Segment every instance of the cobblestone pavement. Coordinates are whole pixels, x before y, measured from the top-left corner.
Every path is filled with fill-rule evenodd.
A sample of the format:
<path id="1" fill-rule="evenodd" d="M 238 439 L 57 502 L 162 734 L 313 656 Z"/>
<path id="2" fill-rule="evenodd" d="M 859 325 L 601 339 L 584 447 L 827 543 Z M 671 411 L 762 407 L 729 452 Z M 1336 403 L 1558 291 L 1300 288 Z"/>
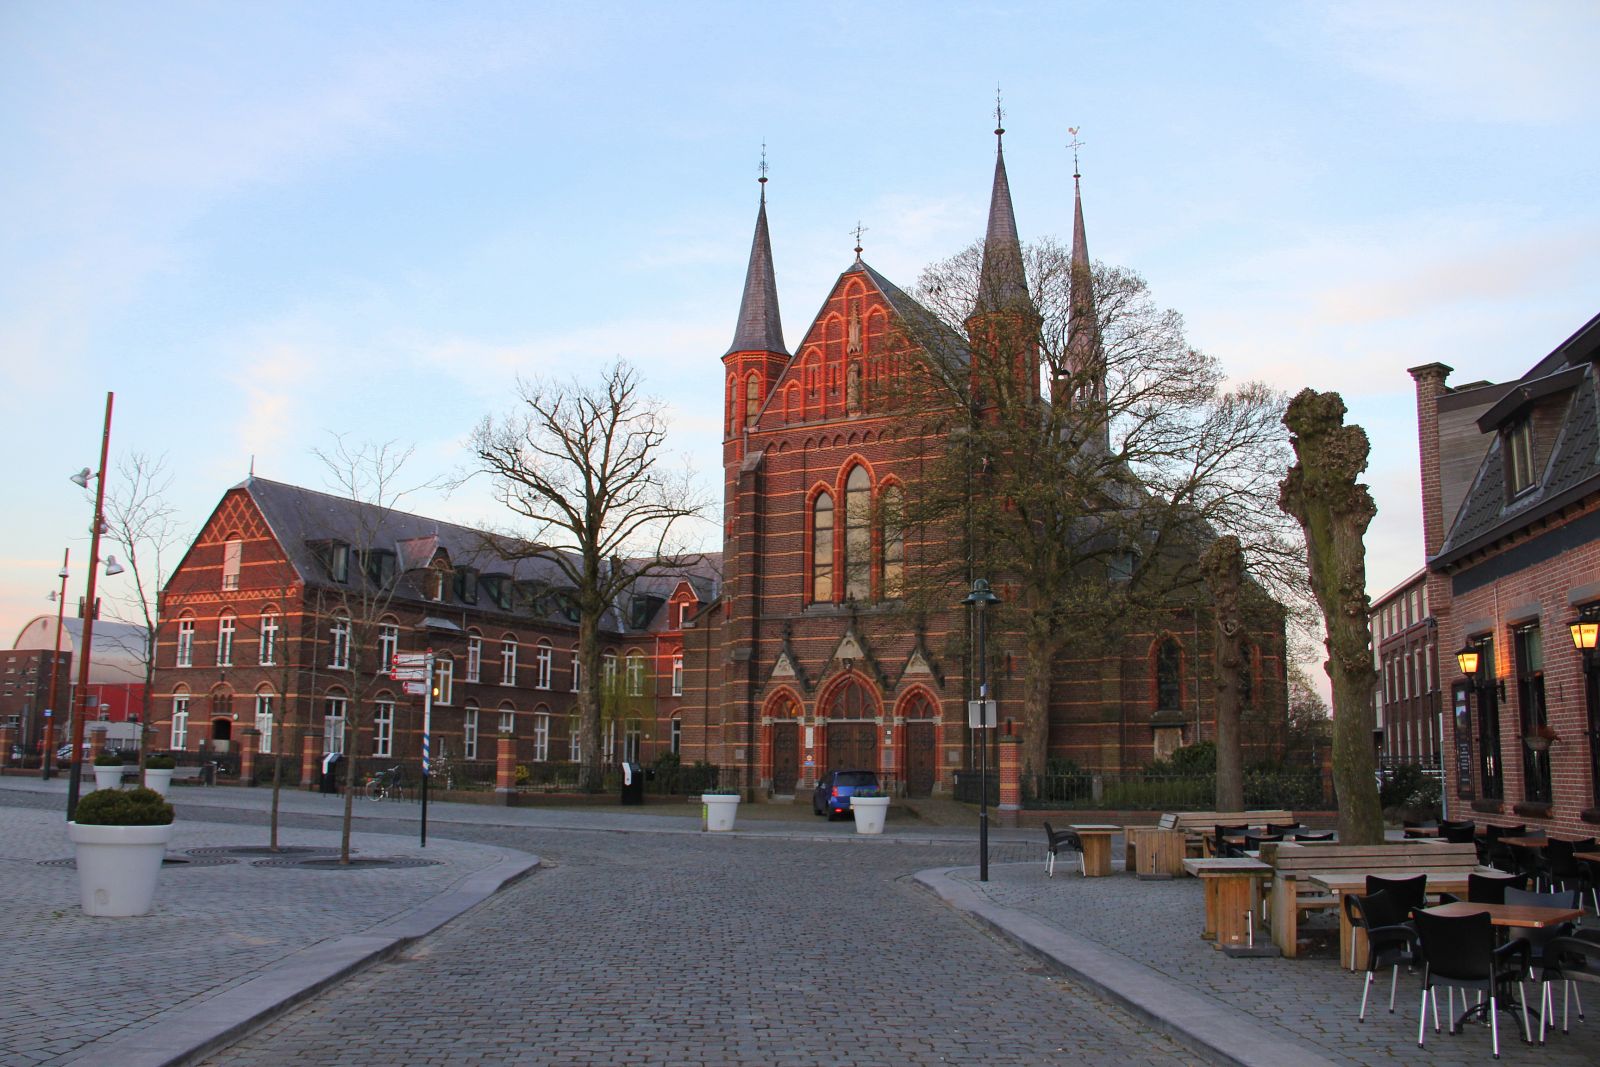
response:
<path id="1" fill-rule="evenodd" d="M 953 877 L 996 905 L 1024 913 L 1130 958 L 1191 991 L 1215 1000 L 1218 1012 L 1245 1014 L 1282 1037 L 1307 1043 L 1327 1059 L 1349 1064 L 1481 1064 L 1491 1057 L 1488 1028 L 1470 1025 L 1462 1035 L 1428 1032 L 1426 1049 L 1416 1048 L 1419 979 L 1401 972 L 1395 1014 L 1387 1012 L 1388 976 L 1375 980 L 1365 1024 L 1357 1021 L 1363 976 L 1340 969 L 1335 955 L 1292 959 L 1229 959 L 1199 938 L 1203 925 L 1203 891 L 1198 880 L 1139 881 L 1125 874 L 1089 880 L 1058 868 L 1055 879 L 1045 878 L 1042 861 L 992 866 L 989 883 L 978 883 L 975 870 L 953 871 Z M 1545 1047 L 1522 1045 L 1510 1016 L 1501 1016 L 1501 1050 L 1507 1064 L 1592 1065 L 1600 1061 L 1600 994 L 1592 984 L 1585 988 L 1591 1020 L 1580 1024 L 1574 1010 L 1570 1035 L 1552 1032 Z"/>
<path id="2" fill-rule="evenodd" d="M 371 1063 L 388 1057 L 411 1064 L 496 1062 L 582 1064 L 1034 1064 L 1056 1062 L 1195 1062 L 1188 1053 L 958 915 L 903 877 L 922 866 L 971 860 L 971 849 L 868 847 L 773 839 L 572 833 L 524 838 L 521 831 L 451 828 L 539 852 L 542 868 L 402 955 L 373 967 L 234 1044 L 216 1064 Z M 1036 847 L 999 846 L 996 858 L 1032 856 Z"/>
<path id="3" fill-rule="evenodd" d="M 71 1062 L 96 1040 L 128 1036 L 167 1019 L 173 1011 L 214 997 L 302 949 L 335 936 L 364 930 L 399 917 L 508 855 L 503 849 L 443 840 L 418 850 L 415 839 L 360 833 L 353 844 L 366 856 L 423 856 L 441 865 L 399 870 L 321 871 L 254 867 L 247 858 L 226 864 L 164 867 L 153 914 L 135 920 L 88 917 L 79 908 L 76 873 L 71 867 L 41 866 L 41 861 L 71 859 L 60 797 L 0 789 L 0 885 L 4 885 L 7 923 L 5 948 L 0 967 L 0 1063 Z M 182 808 L 169 855 L 182 857 L 187 849 L 265 843 L 258 816 L 251 825 L 198 821 Z M 295 828 L 284 833 L 284 844 L 337 848 L 337 834 L 325 829 Z"/>

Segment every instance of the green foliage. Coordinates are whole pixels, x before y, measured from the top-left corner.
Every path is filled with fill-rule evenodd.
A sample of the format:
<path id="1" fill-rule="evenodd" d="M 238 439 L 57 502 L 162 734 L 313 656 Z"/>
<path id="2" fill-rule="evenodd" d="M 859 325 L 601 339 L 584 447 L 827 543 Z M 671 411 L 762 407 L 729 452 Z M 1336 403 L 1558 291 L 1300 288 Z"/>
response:
<path id="1" fill-rule="evenodd" d="M 1190 775 L 1215 774 L 1217 755 L 1215 742 L 1204 741 L 1177 749 L 1168 759 L 1155 761 L 1149 766 L 1149 773 L 1155 775 Z"/>
<path id="2" fill-rule="evenodd" d="M 171 824 L 174 819 L 174 810 L 171 804 L 153 790 L 141 787 L 129 790 L 99 790 L 89 793 L 80 800 L 75 811 L 75 822 L 85 825 L 109 825 L 138 826 Z"/>
<path id="3" fill-rule="evenodd" d="M 109 752 L 102 752 L 94 757 L 93 765 L 99 767 L 113 767 L 122 766 L 124 762 L 120 754 Z"/>
<path id="4" fill-rule="evenodd" d="M 172 755 L 164 754 L 151 754 L 146 757 L 145 766 L 147 770 L 172 770 L 176 768 L 176 760 Z"/>
<path id="5" fill-rule="evenodd" d="M 880 797 L 887 797 L 892 796 L 888 791 L 878 787 L 864 787 L 854 789 L 852 793 L 852 798 L 861 797 L 869 798 Z"/>
<path id="6" fill-rule="evenodd" d="M 1441 798 L 1441 787 L 1439 779 L 1425 773 L 1420 764 L 1408 763 L 1399 765 L 1385 775 L 1379 790 L 1381 806 L 1386 809 L 1404 807 L 1418 808 L 1438 804 Z"/>
<path id="7" fill-rule="evenodd" d="M 740 790 L 733 788 L 710 788 L 703 791 L 701 795 L 708 796 L 741 796 Z"/>
<path id="8" fill-rule="evenodd" d="M 532 775 L 527 765 L 518 764 L 515 769 L 515 784 L 519 787 L 530 784 Z"/>
<path id="9" fill-rule="evenodd" d="M 1074 776 L 1084 773 L 1081 767 L 1074 761 L 1069 758 L 1061 757 L 1051 757 L 1047 759 L 1045 772 L 1047 776 Z"/>

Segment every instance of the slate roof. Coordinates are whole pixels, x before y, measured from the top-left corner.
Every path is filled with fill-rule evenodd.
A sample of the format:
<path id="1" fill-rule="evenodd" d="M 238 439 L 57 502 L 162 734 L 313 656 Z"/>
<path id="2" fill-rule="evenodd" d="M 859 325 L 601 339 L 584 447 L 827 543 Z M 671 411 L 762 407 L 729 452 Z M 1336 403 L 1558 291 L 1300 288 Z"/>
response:
<path id="1" fill-rule="evenodd" d="M 1600 408 L 1594 359 L 1600 358 L 1600 318 L 1599 314 L 1536 365 L 1486 415 L 1481 429 L 1492 438 L 1474 481 L 1461 504 L 1439 553 L 1429 563 L 1441 567 L 1589 494 L 1600 491 Z M 1535 489 L 1508 502 L 1500 427 L 1530 404 L 1539 401 L 1565 405 L 1557 434 Z"/>
<path id="2" fill-rule="evenodd" d="M 1031 310 L 1034 306 L 1028 291 L 1020 243 L 1004 160 L 1002 143 L 997 140 L 997 152 L 975 313 L 980 313 L 1019 308 Z M 997 138 L 1004 131 L 996 130 Z"/>
<path id="3" fill-rule="evenodd" d="M 757 220 L 735 334 L 727 354 L 743 351 L 763 351 L 789 354 L 784 343 L 767 218 L 763 184 Z"/>

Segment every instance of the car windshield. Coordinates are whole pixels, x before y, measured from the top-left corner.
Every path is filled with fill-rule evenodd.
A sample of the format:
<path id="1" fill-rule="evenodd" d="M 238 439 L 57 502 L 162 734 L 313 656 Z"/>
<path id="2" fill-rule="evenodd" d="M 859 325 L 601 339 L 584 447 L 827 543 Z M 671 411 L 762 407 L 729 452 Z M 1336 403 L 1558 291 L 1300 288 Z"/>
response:
<path id="1" fill-rule="evenodd" d="M 868 786 L 873 786 L 877 784 L 876 775 L 872 772 L 843 772 L 838 775 L 837 784 L 841 786 L 863 787 Z"/>

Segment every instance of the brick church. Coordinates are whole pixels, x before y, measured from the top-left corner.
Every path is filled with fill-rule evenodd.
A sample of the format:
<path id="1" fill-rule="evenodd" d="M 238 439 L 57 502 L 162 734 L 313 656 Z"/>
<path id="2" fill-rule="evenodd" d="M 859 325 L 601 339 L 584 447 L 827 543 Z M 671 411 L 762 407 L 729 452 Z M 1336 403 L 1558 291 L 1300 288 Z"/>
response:
<path id="1" fill-rule="evenodd" d="M 682 706 L 687 752 L 734 769 L 757 795 L 799 795 L 826 769 L 869 767 L 912 796 L 950 790 L 957 770 L 978 766 L 965 704 L 973 696 L 969 610 L 958 605 L 965 590 L 952 588 L 948 610 L 911 610 L 903 595 L 919 554 L 944 547 L 911 544 L 892 518 L 916 491 L 924 443 L 911 441 L 882 400 L 894 387 L 906 320 L 929 321 L 934 316 L 857 255 L 834 284 L 791 352 L 782 328 L 763 177 L 754 236 L 737 322 L 724 362 L 724 567 L 721 595 L 692 621 L 683 638 L 687 686 Z M 1052 667 L 1048 753 L 1111 775 L 1143 768 L 1157 755 L 1215 735 L 1209 612 L 1190 604 L 1135 629 L 1118 654 L 1093 663 L 1062 657 Z M 984 292 L 1004 293 L 1030 307 L 1002 147 L 998 144 L 983 258 Z M 1287 688 L 1282 617 L 1274 630 L 1250 635 L 1247 685 L 1253 704 L 1269 721 L 1283 722 Z M 999 633 L 998 676 L 991 679 L 1003 733 L 1022 721 L 1021 641 Z M 1075 191 L 1073 263 L 1089 264 L 1081 196 Z"/>

